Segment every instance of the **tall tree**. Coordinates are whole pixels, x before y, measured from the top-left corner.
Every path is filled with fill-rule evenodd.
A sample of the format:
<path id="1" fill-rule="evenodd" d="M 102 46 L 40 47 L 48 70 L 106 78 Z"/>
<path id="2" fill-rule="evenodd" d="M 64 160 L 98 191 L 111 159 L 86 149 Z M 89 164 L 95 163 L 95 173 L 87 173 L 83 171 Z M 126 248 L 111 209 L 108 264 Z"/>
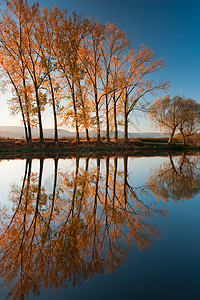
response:
<path id="1" fill-rule="evenodd" d="M 40 50 L 41 62 L 43 70 L 43 75 L 45 75 L 44 86 L 41 87 L 46 89 L 50 99 L 50 104 L 53 110 L 54 126 L 54 141 L 58 144 L 58 130 L 57 111 L 59 100 L 59 95 L 60 89 L 58 77 L 55 72 L 56 70 L 54 61 L 53 56 L 53 44 L 55 37 L 55 32 L 54 19 L 58 14 L 56 6 L 55 8 L 49 10 L 45 7 L 42 11 L 41 18 L 37 21 L 39 22 L 37 30 L 36 40 L 43 38 L 43 43 L 40 43 Z"/>
<path id="2" fill-rule="evenodd" d="M 106 24 L 105 31 L 105 41 L 103 45 L 101 46 L 102 58 L 102 62 L 103 68 L 101 74 L 101 78 L 105 100 L 106 123 L 106 138 L 108 142 L 110 140 L 109 131 L 110 133 L 109 124 L 109 100 L 112 95 L 112 90 L 113 86 L 111 85 L 112 73 L 116 71 L 117 70 L 112 67 L 115 67 L 116 57 L 117 57 L 122 60 L 123 53 L 125 56 L 125 51 L 129 48 L 130 44 L 130 42 L 126 37 L 126 33 L 118 29 L 115 24 Z M 116 103 L 116 98 L 113 98 L 114 103 Z M 116 110 L 115 113 L 116 115 Z"/>
<path id="3" fill-rule="evenodd" d="M 164 68 L 163 63 L 163 59 L 156 59 L 154 54 L 151 49 L 141 44 L 139 51 L 131 49 L 129 55 L 129 63 L 130 63 L 128 71 L 124 71 L 125 76 L 124 77 L 125 82 L 124 89 L 124 139 L 127 140 L 128 138 L 128 127 L 129 117 L 131 113 L 134 109 L 140 99 L 141 99 L 147 94 L 151 94 L 155 95 L 155 92 L 159 90 L 166 90 L 170 83 L 166 81 L 164 82 L 157 82 L 149 79 L 149 75 L 155 72 Z"/>
<path id="4" fill-rule="evenodd" d="M 112 104 L 113 106 L 112 111 L 113 115 L 114 131 L 114 137 L 117 142 L 118 138 L 118 123 L 120 123 L 121 115 L 121 114 L 123 110 L 123 105 L 124 85 L 124 75 L 123 71 L 124 65 L 127 61 L 128 60 L 128 56 L 126 55 L 121 57 L 121 55 L 118 55 L 114 57 L 112 64 L 112 70 L 110 84 L 111 82 L 111 90 Z"/>
<path id="5" fill-rule="evenodd" d="M 25 8 L 29 7 L 26 1 L 11 0 L 6 2 L 7 8 L 2 17 L 0 21 L 0 42 L 2 59 L 1 67 L 2 67 L 10 82 L 17 97 L 12 99 L 15 100 L 16 98 L 21 111 L 24 125 L 26 138 L 30 147 L 32 145 L 31 122 L 31 117 L 33 106 L 30 100 L 30 96 L 31 92 L 30 87 L 30 82 L 28 78 L 28 73 L 26 61 L 25 56 L 25 52 L 26 46 L 24 29 L 27 19 L 25 16 L 27 12 Z M 12 107 L 17 105 L 13 103 Z"/>
<path id="6" fill-rule="evenodd" d="M 63 80 L 67 83 L 68 89 L 70 93 L 70 97 L 72 101 L 73 113 L 73 120 L 75 124 L 76 134 L 76 141 L 79 142 L 79 130 L 78 109 L 78 105 L 81 100 L 75 96 L 77 95 L 76 91 L 80 89 L 80 81 L 83 76 L 83 70 L 81 64 L 80 65 L 79 53 L 82 43 L 84 39 L 87 34 L 88 28 L 88 22 L 87 18 L 83 19 L 81 15 L 76 14 L 75 12 L 67 18 L 66 10 L 59 16 L 62 18 L 61 23 L 56 32 L 57 33 L 55 46 L 54 47 L 54 55 L 57 63 L 57 67 L 62 75 Z"/>
<path id="7" fill-rule="evenodd" d="M 43 130 L 42 117 L 41 113 L 45 106 L 46 102 L 46 97 L 41 91 L 41 86 L 43 82 L 47 75 L 44 71 L 43 64 L 42 66 L 41 50 L 43 46 L 44 40 L 44 36 L 41 36 L 38 29 L 40 21 L 40 12 L 38 3 L 34 3 L 31 8 L 29 5 L 25 5 L 25 15 L 24 17 L 26 20 L 24 28 L 24 32 L 26 45 L 26 63 L 30 78 L 31 78 L 33 86 L 33 90 L 35 95 L 35 99 L 37 107 L 37 112 L 39 128 L 40 141 L 43 146 L 44 144 L 44 137 Z"/>
<path id="8" fill-rule="evenodd" d="M 101 125 L 100 114 L 100 109 L 102 97 L 101 96 L 101 92 L 100 75 L 102 71 L 101 60 L 102 54 L 101 49 L 105 36 L 105 25 L 98 24 L 98 21 L 90 20 L 89 31 L 89 38 L 84 42 L 84 46 L 83 50 L 81 54 L 81 61 L 86 72 L 87 79 L 88 85 L 91 91 L 90 97 L 91 96 L 94 103 L 95 116 L 97 129 L 97 141 L 100 141 L 100 129 Z"/>

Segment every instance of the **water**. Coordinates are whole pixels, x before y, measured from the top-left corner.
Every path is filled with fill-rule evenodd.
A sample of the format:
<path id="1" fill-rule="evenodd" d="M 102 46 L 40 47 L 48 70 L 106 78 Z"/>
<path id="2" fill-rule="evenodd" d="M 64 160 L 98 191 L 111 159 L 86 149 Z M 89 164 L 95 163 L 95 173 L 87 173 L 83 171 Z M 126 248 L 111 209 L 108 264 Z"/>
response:
<path id="1" fill-rule="evenodd" d="M 54 159 L 1 160 L 0 164 L 0 267 L 1 289 L 0 298 L 5 299 L 59 299 L 200 299 L 200 263 L 199 259 L 200 247 L 200 200 L 199 196 L 200 184 L 200 156 L 183 156 L 149 157 L 138 158 L 134 157 Z"/>

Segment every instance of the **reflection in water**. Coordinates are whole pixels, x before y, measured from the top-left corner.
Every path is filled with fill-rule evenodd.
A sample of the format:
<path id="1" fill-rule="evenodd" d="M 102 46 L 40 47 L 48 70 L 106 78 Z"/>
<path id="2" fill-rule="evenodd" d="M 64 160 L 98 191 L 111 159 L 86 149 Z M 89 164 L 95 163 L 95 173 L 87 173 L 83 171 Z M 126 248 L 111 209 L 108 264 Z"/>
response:
<path id="1" fill-rule="evenodd" d="M 113 272 L 119 265 L 123 264 L 124 260 L 133 241 L 138 245 L 139 250 L 149 247 L 153 237 L 159 237 L 159 230 L 152 225 L 148 223 L 148 219 L 154 214 L 166 216 L 166 209 L 158 209 L 152 204 L 145 204 L 138 196 L 138 189 L 133 188 L 129 183 L 128 170 L 128 157 L 123 158 L 123 168 L 119 168 L 119 158 L 92 159 L 92 165 L 89 158 L 84 159 L 84 165 L 79 158 L 74 159 L 75 167 L 74 171 L 65 172 L 58 168 L 58 159 L 54 159 L 54 176 L 52 194 L 48 193 L 42 183 L 44 164 L 44 159 L 39 159 L 39 173 L 32 172 L 32 160 L 29 156 L 26 162 L 24 176 L 21 186 L 12 185 L 9 195 L 9 199 L 13 204 L 11 213 L 4 208 L 1 209 L 0 244 L 0 262 L 1 276 L 9 290 L 8 298 L 17 299 L 26 299 L 32 290 L 35 295 L 39 295 L 41 286 L 46 288 L 50 285 L 55 290 L 59 287 L 66 287 L 68 282 L 75 285 L 83 280 L 89 279 L 93 274 Z M 190 162 L 184 158 L 184 162 L 179 170 L 184 174 L 184 164 Z"/>
<path id="2" fill-rule="evenodd" d="M 181 157 L 173 158 L 170 154 L 168 163 L 161 164 L 159 168 L 156 167 L 152 172 L 152 174 L 149 178 L 147 184 L 149 188 L 156 198 L 166 201 L 170 198 L 174 201 L 185 199 L 191 199 L 200 192 L 200 163 L 199 156 L 186 156 L 184 152 Z"/>

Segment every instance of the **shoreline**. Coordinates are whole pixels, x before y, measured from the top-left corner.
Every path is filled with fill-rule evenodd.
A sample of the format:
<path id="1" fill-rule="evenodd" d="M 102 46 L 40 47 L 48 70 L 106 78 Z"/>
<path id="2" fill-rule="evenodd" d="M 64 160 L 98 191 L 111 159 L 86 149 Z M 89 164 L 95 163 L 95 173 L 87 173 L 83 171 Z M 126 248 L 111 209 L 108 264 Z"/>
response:
<path id="1" fill-rule="evenodd" d="M 30 155 L 34 157 L 74 157 L 81 156 L 79 157 L 90 156 L 94 157 L 105 156 L 148 156 L 167 155 L 170 153 L 194 152 L 198 152 L 200 148 L 195 144 L 189 144 L 186 148 L 181 142 L 176 142 L 169 146 L 166 141 L 168 139 L 155 139 L 157 138 L 147 139 L 144 138 L 140 139 L 131 139 L 127 141 L 122 140 L 116 141 L 112 140 L 109 142 L 103 141 L 97 142 L 96 140 L 92 140 L 89 142 L 83 140 L 78 143 L 72 139 L 60 139 L 59 144 L 56 144 L 53 139 L 45 139 L 45 143 L 42 148 L 39 139 L 34 139 L 32 148 L 29 148 L 25 140 L 17 139 L 0 139 L 0 159 L 7 158 L 15 158 L 26 157 Z"/>

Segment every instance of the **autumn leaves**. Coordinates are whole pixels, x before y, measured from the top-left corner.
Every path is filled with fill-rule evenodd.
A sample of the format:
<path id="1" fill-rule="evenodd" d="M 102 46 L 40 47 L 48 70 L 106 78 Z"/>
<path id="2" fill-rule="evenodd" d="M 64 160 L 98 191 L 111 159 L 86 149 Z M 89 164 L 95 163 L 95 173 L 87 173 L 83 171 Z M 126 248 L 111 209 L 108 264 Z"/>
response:
<path id="1" fill-rule="evenodd" d="M 3 87 L 7 89 L 12 88 L 12 98 L 9 102 L 11 111 L 15 114 L 21 113 L 27 142 L 32 146 L 32 127 L 39 126 L 41 144 L 44 144 L 43 125 L 43 113 L 50 105 L 51 111 L 48 117 L 52 116 L 54 124 L 54 140 L 58 143 L 58 124 L 64 124 L 76 130 L 76 141 L 79 142 L 79 132 L 84 131 L 89 142 L 89 131 L 96 131 L 97 140 L 101 139 L 101 130 L 106 129 L 106 141 L 110 140 L 110 132 L 114 130 L 114 138 L 118 140 L 118 126 L 124 126 L 124 138 L 128 139 L 128 126 L 132 112 L 144 95 L 168 88 L 168 82 L 155 82 L 149 79 L 149 74 L 163 68 L 163 60 L 155 58 L 154 53 L 142 44 L 138 51 L 133 47 L 131 41 L 127 38 L 126 33 L 120 30 L 113 24 L 101 24 L 92 18 L 85 18 L 75 12 L 69 16 L 66 10 L 59 11 L 56 6 L 50 9 L 45 8 L 41 9 L 37 3 L 30 5 L 25 0 L 7 0 L 7 7 L 1 18 L 0 25 L 1 76 Z"/>
<path id="2" fill-rule="evenodd" d="M 162 129 L 164 129 L 170 133 L 170 136 L 167 144 L 171 145 L 174 136 L 176 132 L 179 132 L 182 137 L 183 142 L 185 147 L 189 143 L 189 138 L 199 132 L 200 120 L 200 104 L 194 100 L 190 98 L 184 98 L 177 96 L 172 98 L 168 95 L 162 98 L 158 98 L 151 106 L 149 110 L 149 116 L 152 121 Z"/>

